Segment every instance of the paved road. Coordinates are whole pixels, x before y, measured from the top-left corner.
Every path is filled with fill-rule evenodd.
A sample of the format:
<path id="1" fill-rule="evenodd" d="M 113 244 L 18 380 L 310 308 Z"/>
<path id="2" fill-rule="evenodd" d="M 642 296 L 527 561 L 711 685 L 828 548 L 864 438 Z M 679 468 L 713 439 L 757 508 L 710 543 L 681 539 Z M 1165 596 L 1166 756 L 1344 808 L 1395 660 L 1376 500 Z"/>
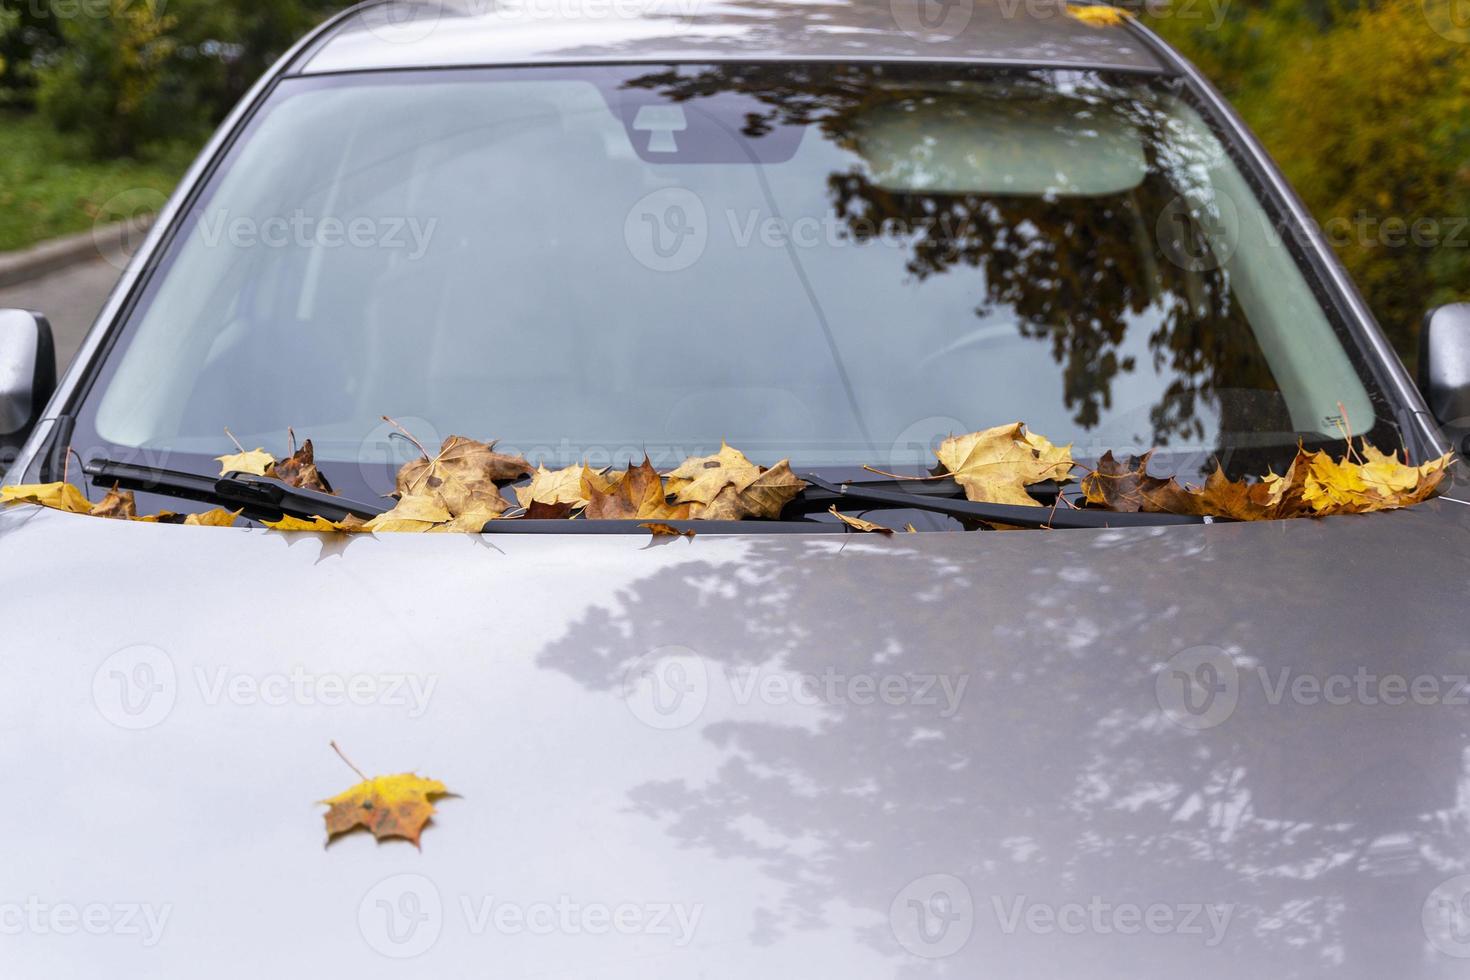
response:
<path id="1" fill-rule="evenodd" d="M 65 371 L 120 274 L 120 266 L 100 257 L 91 261 L 30 282 L 0 289 L 0 308 L 25 308 L 45 313 L 52 324 L 57 348 L 58 371 Z"/>

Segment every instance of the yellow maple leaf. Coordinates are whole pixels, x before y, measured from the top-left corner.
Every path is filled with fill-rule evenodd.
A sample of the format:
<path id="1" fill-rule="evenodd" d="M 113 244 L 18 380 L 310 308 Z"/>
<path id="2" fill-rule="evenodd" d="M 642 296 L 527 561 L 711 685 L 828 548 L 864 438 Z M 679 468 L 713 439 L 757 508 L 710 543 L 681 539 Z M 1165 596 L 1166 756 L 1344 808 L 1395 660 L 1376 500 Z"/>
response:
<path id="1" fill-rule="evenodd" d="M 286 532 L 358 533 L 365 530 L 366 523 L 359 518 L 350 515 L 341 522 L 336 522 L 315 515 L 308 521 L 288 515 L 284 515 L 280 521 L 262 521 L 265 526 L 274 530 Z"/>
<path id="2" fill-rule="evenodd" d="M 437 525 L 446 524 L 452 520 L 453 516 L 440 500 L 431 496 L 412 494 L 402 498 L 393 509 L 375 517 L 364 525 L 364 530 L 371 532 L 397 532 L 418 533 L 433 530 Z"/>
<path id="3" fill-rule="evenodd" d="M 704 520 L 776 519 L 785 505 L 806 488 L 807 484 L 792 473 L 788 460 L 783 460 L 767 470 L 749 460 L 743 453 L 723 442 L 721 450 L 712 456 L 688 458 L 668 476 L 667 489 L 677 502 L 689 504 L 689 517 Z"/>
<path id="4" fill-rule="evenodd" d="M 261 476 L 267 476 L 276 462 L 275 457 L 260 447 L 254 450 L 225 455 L 215 458 L 221 465 L 220 476 L 233 472 Z"/>
<path id="5" fill-rule="evenodd" d="M 593 471 L 583 463 L 554 471 L 549 470 L 542 466 L 537 469 L 528 485 L 514 488 L 516 496 L 522 508 L 529 509 L 533 502 L 548 504 L 567 504 L 584 507 L 588 502 L 588 496 L 584 488 L 584 480 L 600 475 L 601 471 Z M 603 485 L 602 490 L 606 493 L 607 487 Z"/>
<path id="6" fill-rule="evenodd" d="M 46 484 L 22 485 L 0 487 L 0 504 L 27 503 L 77 514 L 89 514 L 93 506 L 83 493 L 74 485 L 64 482 Z"/>
<path id="7" fill-rule="evenodd" d="M 1069 16 L 1089 26 L 1099 28 L 1120 25 L 1132 15 L 1126 10 L 1106 4 L 1066 4 L 1066 11 Z"/>
<path id="8" fill-rule="evenodd" d="M 971 501 L 1033 506 L 1042 506 L 1025 491 L 1027 486 L 1051 480 L 1065 481 L 1073 466 L 1071 446 L 1057 447 L 1044 437 L 1028 432 L 1022 423 L 1014 423 L 960 436 L 951 436 L 935 451 L 939 461 L 962 488 Z"/>
<path id="9" fill-rule="evenodd" d="M 492 510 L 497 515 L 510 507 L 500 494 L 496 484 L 530 475 L 534 472 L 524 458 L 494 452 L 495 442 L 483 443 L 460 436 L 451 436 L 445 440 L 437 456 L 412 461 L 401 468 L 396 479 L 396 493 L 403 499 L 413 496 L 435 497 L 454 518 Z"/>
<path id="10" fill-rule="evenodd" d="M 379 840 L 395 837 L 404 838 L 419 846 L 422 831 L 435 812 L 432 799 L 449 794 L 443 782 L 408 773 L 367 779 L 342 793 L 320 802 L 330 808 L 324 816 L 329 843 L 335 837 L 361 826 L 369 830 Z"/>

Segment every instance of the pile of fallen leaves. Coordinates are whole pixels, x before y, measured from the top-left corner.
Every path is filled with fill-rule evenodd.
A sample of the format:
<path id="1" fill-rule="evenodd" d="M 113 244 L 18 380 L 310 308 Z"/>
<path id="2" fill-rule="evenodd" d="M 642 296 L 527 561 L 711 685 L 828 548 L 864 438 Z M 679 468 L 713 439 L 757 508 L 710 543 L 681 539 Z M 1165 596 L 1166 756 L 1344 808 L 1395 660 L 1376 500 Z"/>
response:
<path id="1" fill-rule="evenodd" d="M 620 472 L 577 465 L 555 470 L 533 467 L 523 457 L 497 452 L 494 444 L 451 435 L 434 455 L 416 442 L 422 457 L 403 466 L 396 475 L 392 508 L 370 520 L 285 517 L 265 525 L 281 531 L 378 532 L 479 532 L 490 520 L 635 520 L 655 534 L 692 534 L 669 523 L 674 521 L 774 519 L 807 487 L 785 460 L 767 469 L 726 444 L 715 455 L 689 458 L 668 474 L 660 474 L 647 459 Z M 938 447 L 936 473 L 925 478 L 883 474 L 901 480 L 954 480 L 970 501 L 1042 507 L 1029 488 L 1049 484 L 1058 505 L 1129 513 L 1162 513 L 1252 521 L 1371 512 L 1410 506 L 1433 496 L 1452 461 L 1450 454 L 1417 466 L 1347 437 L 1344 457 L 1301 449 L 1285 474 L 1232 482 L 1218 467 L 1200 488 L 1148 474 L 1151 453 L 1120 462 L 1107 452 L 1093 471 L 1074 462 L 1070 446 L 1057 446 L 1018 422 L 947 439 Z M 74 485 L 63 483 L 0 488 L 0 503 L 27 503 L 95 516 L 151 522 L 230 526 L 240 513 L 221 510 L 184 517 L 168 513 L 138 517 L 132 493 L 115 488 L 94 505 Z M 289 454 L 281 460 L 260 448 L 219 457 L 221 474 L 242 473 L 274 478 L 293 486 L 332 495 L 331 483 L 317 469 L 310 439 L 295 450 L 293 434 Z M 892 533 L 889 528 L 836 511 L 830 513 L 854 530 Z M 1069 501 L 1063 487 L 1082 469 L 1080 499 Z"/>
<path id="2" fill-rule="evenodd" d="M 1310 452 L 1300 449 L 1284 475 L 1269 474 L 1257 482 L 1231 481 L 1218 469 L 1208 477 L 1203 487 L 1186 488 L 1173 479 L 1162 479 L 1147 474 L 1150 454 L 1119 463 L 1109 451 L 1100 461 L 1097 469 L 1082 479 L 1082 489 L 1086 503 L 1117 512 L 1163 513 L 1254 521 L 1365 513 L 1411 506 L 1429 498 L 1442 482 L 1451 459 L 1450 454 L 1416 467 L 1384 453 L 1364 442 L 1360 452 L 1349 443 L 1347 455 L 1339 460 L 1322 451 Z"/>

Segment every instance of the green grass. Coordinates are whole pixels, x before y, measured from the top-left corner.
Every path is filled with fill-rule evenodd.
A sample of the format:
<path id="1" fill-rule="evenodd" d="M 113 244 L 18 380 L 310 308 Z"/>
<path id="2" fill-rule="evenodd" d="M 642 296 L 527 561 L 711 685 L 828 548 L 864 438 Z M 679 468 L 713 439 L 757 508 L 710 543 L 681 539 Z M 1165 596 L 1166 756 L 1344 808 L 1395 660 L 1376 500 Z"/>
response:
<path id="1" fill-rule="evenodd" d="M 54 133 L 45 122 L 36 116 L 0 111 L 0 252 L 20 249 L 54 237 L 90 229 L 95 223 L 155 210 L 186 169 L 198 148 L 180 143 L 151 151 L 142 159 L 90 160 L 82 153 L 76 141 Z"/>

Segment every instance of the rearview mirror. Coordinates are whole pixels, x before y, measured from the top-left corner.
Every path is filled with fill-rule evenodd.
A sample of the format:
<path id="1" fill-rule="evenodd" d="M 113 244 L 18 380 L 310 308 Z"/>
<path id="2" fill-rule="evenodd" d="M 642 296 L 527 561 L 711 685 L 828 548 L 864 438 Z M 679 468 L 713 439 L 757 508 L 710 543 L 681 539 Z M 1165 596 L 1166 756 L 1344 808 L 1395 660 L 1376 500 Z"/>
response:
<path id="1" fill-rule="evenodd" d="M 51 327 L 43 315 L 22 310 L 0 310 L 0 446 L 17 447 L 26 439 L 40 418 L 56 387 L 56 359 Z"/>
<path id="2" fill-rule="evenodd" d="M 1470 417 L 1470 303 L 1459 303 L 1438 307 L 1426 316 L 1421 334 L 1418 370 L 1418 383 L 1432 413 L 1441 424 L 1462 427 Z"/>

